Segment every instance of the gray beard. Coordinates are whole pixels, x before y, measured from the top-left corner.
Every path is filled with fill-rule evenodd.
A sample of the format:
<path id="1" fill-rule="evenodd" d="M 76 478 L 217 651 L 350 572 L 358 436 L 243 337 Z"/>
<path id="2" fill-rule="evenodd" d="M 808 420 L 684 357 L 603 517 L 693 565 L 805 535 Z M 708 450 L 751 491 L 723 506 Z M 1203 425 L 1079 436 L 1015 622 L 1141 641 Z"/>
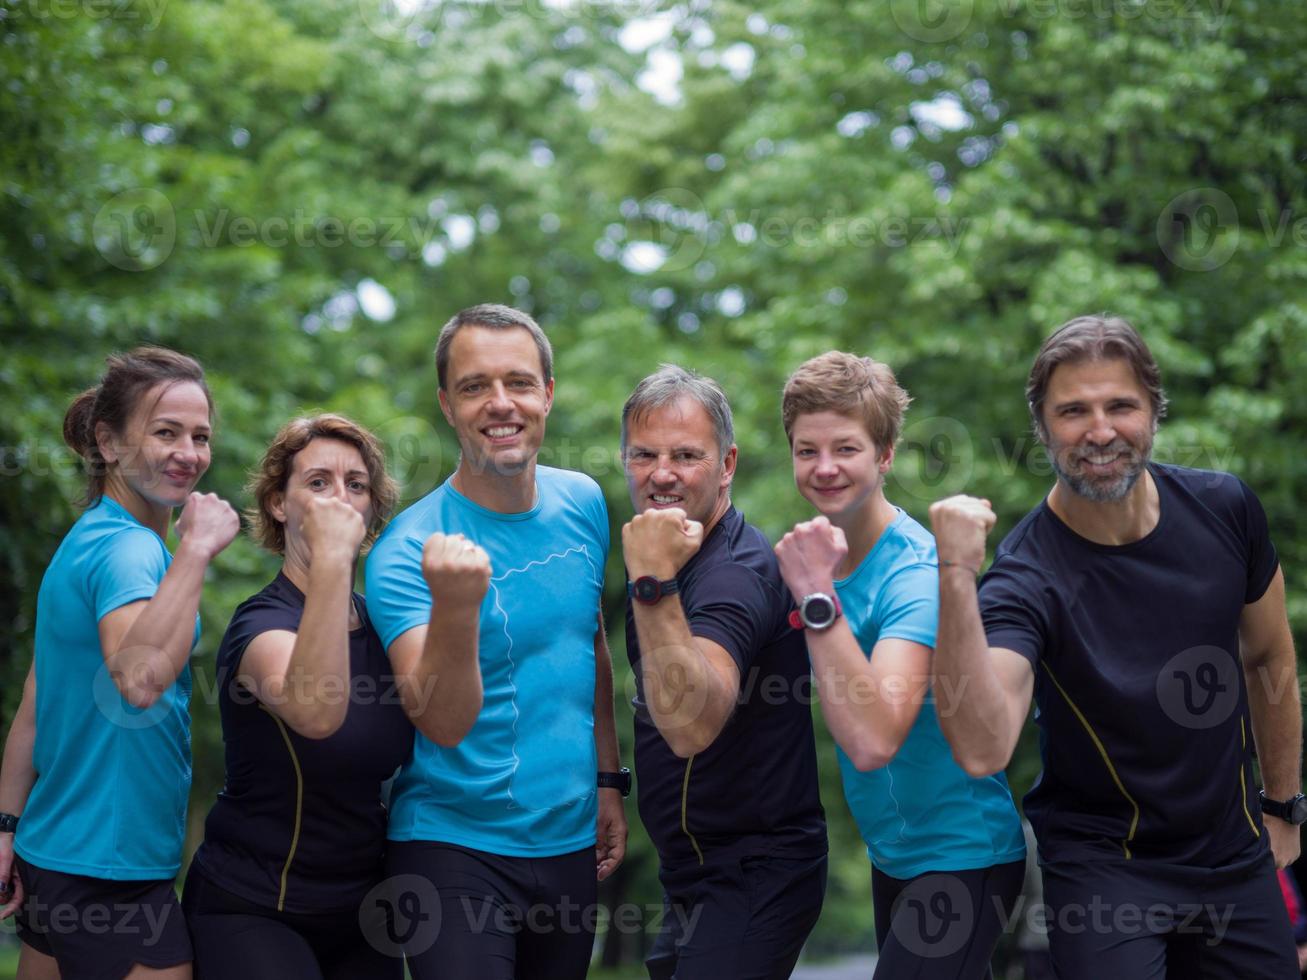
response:
<path id="1" fill-rule="evenodd" d="M 1063 468 L 1056 454 L 1050 451 L 1048 454 L 1057 477 L 1076 495 L 1095 503 L 1105 503 L 1121 501 L 1128 495 L 1144 471 L 1149 458 L 1147 454 L 1135 454 L 1130 464 L 1120 476 L 1109 482 L 1097 480 L 1078 474 L 1069 472 Z"/>

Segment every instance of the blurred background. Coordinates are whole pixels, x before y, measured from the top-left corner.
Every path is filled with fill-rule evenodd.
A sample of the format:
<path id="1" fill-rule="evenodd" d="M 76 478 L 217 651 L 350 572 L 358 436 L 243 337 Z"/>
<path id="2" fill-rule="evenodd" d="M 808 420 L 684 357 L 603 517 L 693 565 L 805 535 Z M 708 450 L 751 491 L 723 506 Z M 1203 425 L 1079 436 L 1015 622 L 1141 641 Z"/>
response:
<path id="1" fill-rule="evenodd" d="M 717 377 L 733 400 L 741 455 L 734 501 L 774 539 L 809 512 L 793 488 L 778 407 L 781 381 L 801 360 L 834 346 L 886 360 L 915 398 L 887 494 L 922 521 L 930 501 L 963 490 L 991 498 L 1004 532 L 1048 490 L 1051 471 L 1030 430 L 1022 384 L 1040 339 L 1073 314 L 1112 311 L 1136 323 L 1160 360 L 1172 404 L 1156 443 L 1158 459 L 1238 473 L 1262 496 L 1289 585 L 1290 615 L 1301 647 L 1307 628 L 1307 528 L 1300 514 L 1307 457 L 1307 17 L 1293 0 L 912 0 L 772 2 L 601 0 L 0 0 L 0 721 L 6 730 L 31 658 L 36 586 L 75 513 L 82 473 L 59 436 L 66 404 L 99 376 L 105 354 L 149 340 L 195 354 L 207 368 L 219 415 L 211 469 L 201 487 L 245 506 L 244 478 L 281 422 L 300 412 L 329 409 L 351 415 L 382 435 L 407 502 L 429 491 L 457 465 L 457 444 L 437 412 L 432 351 L 438 326 L 461 307 L 492 300 L 531 311 L 555 344 L 557 393 L 542 462 L 588 471 L 605 487 L 615 536 L 631 511 L 617 455 L 620 406 L 636 380 L 668 360 Z M 191 848 L 223 775 L 211 657 L 233 607 L 272 577 L 278 563 L 243 539 L 219 556 L 203 597 L 204 636 L 196 656 Z M 830 736 L 818 725 L 834 859 L 827 901 L 806 962 L 873 951 L 868 862 L 842 799 Z M 602 897 L 611 906 L 657 904 L 656 860 L 630 802 L 630 856 Z M 622 636 L 623 568 L 613 552 L 606 600 L 628 762 L 631 685 Z M 610 929 L 601 947 L 605 968 L 638 963 L 645 934 Z M 1008 775 L 1019 796 L 1039 771 L 1034 738 L 1025 740 Z"/>

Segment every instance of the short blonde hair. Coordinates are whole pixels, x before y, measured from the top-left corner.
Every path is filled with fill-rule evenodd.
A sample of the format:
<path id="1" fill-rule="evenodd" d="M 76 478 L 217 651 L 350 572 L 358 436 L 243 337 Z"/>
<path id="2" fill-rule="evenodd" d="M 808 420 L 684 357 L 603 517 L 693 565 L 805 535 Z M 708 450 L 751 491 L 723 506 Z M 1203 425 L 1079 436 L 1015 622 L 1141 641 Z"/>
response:
<path id="1" fill-rule="evenodd" d="M 385 469 L 384 451 L 372 432 L 343 416 L 327 413 L 292 419 L 281 428 L 269 446 L 258 469 L 252 473 L 247 488 L 255 503 L 246 512 L 254 539 L 267 550 L 277 554 L 285 553 L 285 526 L 272 515 L 271 506 L 274 496 L 284 493 L 288 486 L 295 456 L 316 438 L 336 439 L 353 446 L 360 452 L 369 476 L 372 515 L 363 544 L 364 552 L 380 533 L 396 503 L 399 491 Z"/>
<path id="2" fill-rule="evenodd" d="M 793 442 L 793 426 L 800 415 L 831 411 L 861 421 L 876 446 L 882 451 L 895 445 L 899 437 L 905 412 L 911 400 L 907 392 L 897 384 L 894 374 L 888 366 L 871 358 L 838 351 L 831 351 L 806 361 L 786 380 L 782 397 L 782 420 L 788 441 Z"/>

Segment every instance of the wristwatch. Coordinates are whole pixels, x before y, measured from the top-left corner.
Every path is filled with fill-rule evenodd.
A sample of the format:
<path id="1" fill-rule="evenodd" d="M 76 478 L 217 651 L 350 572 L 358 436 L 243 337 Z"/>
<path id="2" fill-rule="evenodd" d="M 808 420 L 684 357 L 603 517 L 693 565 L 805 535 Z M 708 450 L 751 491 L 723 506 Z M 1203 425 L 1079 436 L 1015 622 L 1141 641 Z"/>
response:
<path id="1" fill-rule="evenodd" d="M 631 770 L 624 767 L 617 772 L 608 772 L 600 771 L 597 775 L 597 784 L 599 788 L 611 788 L 618 789 L 624 798 L 630 795 L 632 784 Z"/>
<path id="2" fill-rule="evenodd" d="M 632 582 L 628 583 L 628 596 L 645 605 L 655 605 L 665 596 L 679 592 L 679 586 L 676 579 L 660 580 L 653 576 L 640 576 Z"/>
<path id="3" fill-rule="evenodd" d="M 799 604 L 799 608 L 790 613 L 789 622 L 793 629 L 807 628 L 818 632 L 823 631 L 832 626 L 843 612 L 837 598 L 825 593 L 813 593 L 804 597 Z"/>
<path id="4" fill-rule="evenodd" d="M 1284 801 L 1273 800 L 1267 797 L 1263 789 L 1258 793 L 1262 812 L 1286 821 L 1295 826 L 1300 826 L 1307 821 L 1307 796 L 1300 792 L 1288 800 Z"/>
<path id="5" fill-rule="evenodd" d="M 0 833 L 14 833 L 18 827 L 19 821 L 19 817 L 15 815 L 6 813 L 0 813 Z"/>

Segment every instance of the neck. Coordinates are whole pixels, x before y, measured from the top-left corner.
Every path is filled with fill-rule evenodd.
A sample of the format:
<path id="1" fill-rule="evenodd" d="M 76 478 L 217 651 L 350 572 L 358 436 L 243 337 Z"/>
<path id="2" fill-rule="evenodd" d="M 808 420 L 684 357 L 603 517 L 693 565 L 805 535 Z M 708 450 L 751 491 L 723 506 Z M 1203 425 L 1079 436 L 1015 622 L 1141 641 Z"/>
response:
<path id="1" fill-rule="evenodd" d="M 882 490 L 873 495 L 863 507 L 856 511 L 834 516 L 831 521 L 844 532 L 849 550 L 844 560 L 836 570 L 837 578 L 845 578 L 855 570 L 867 556 L 896 515 L 894 507 L 884 496 Z"/>
<path id="2" fill-rule="evenodd" d="M 172 508 L 159 505 L 147 500 L 127 486 L 123 481 L 115 479 L 115 474 L 111 473 L 106 483 L 103 496 L 108 497 L 128 511 L 139 523 L 155 532 L 166 541 L 172 516 Z"/>
<path id="3" fill-rule="evenodd" d="M 309 590 L 309 580 L 310 560 L 291 550 L 289 541 L 281 570 L 285 576 L 301 593 L 307 597 Z M 350 629 L 356 629 L 361 624 L 351 599 L 349 618 Z M 350 574 L 351 586 L 354 581 L 356 572 L 356 562 L 351 565 Z"/>
<path id="4" fill-rule="evenodd" d="M 1129 493 L 1119 501 L 1099 502 L 1088 500 L 1066 487 L 1060 479 L 1049 494 L 1047 500 L 1049 506 L 1060 519 L 1077 534 L 1095 543 L 1107 545 L 1125 545 L 1141 539 L 1154 529 L 1160 517 L 1159 495 L 1151 474 L 1146 468 Z"/>
<path id="5" fill-rule="evenodd" d="M 731 507 L 731 501 L 728 493 L 720 496 L 713 513 L 704 525 L 703 537 L 706 539 L 711 530 L 716 526 Z"/>
<path id="6" fill-rule="evenodd" d="M 480 506 L 498 513 L 521 513 L 531 510 L 536 504 L 536 463 L 533 458 L 519 473 L 502 474 L 487 470 L 477 472 L 462 459 L 451 480 L 452 485 L 461 494 Z"/>

